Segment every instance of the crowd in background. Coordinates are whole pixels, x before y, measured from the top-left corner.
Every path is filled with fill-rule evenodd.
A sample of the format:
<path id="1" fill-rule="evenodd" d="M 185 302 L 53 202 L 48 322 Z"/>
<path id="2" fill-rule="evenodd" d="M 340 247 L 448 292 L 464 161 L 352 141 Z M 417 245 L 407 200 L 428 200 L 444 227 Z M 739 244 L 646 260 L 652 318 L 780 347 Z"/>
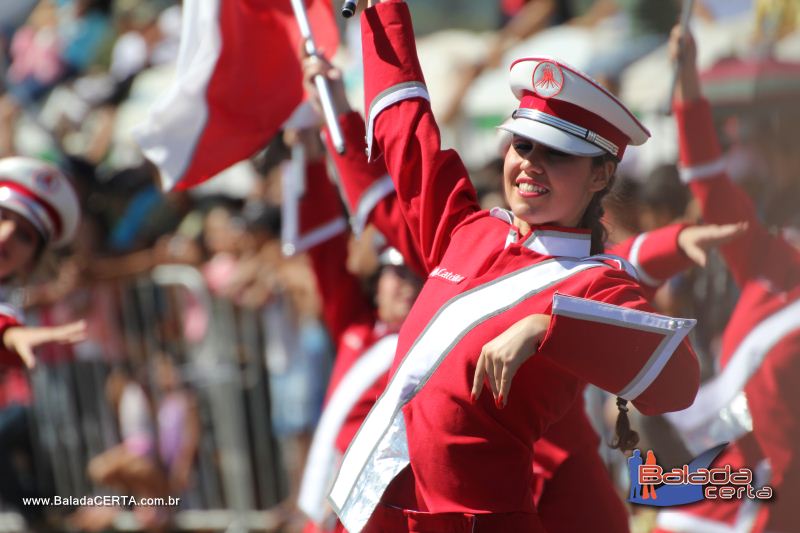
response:
<path id="1" fill-rule="evenodd" d="M 260 153 L 191 192 L 160 193 L 155 170 L 139 153 L 129 133 L 170 80 L 179 47 L 182 5 L 176 0 L 15 0 L 0 2 L 0 157 L 19 154 L 51 160 L 73 177 L 83 204 L 83 221 L 75 243 L 3 297 L 24 308 L 30 322 L 52 325 L 86 317 L 90 339 L 74 347 L 43 350 L 35 374 L 0 369 L 0 508 L 23 515 L 30 527 L 100 530 L 119 520 L 119 509 L 23 506 L 21 497 L 54 494 L 69 488 L 71 495 L 117 493 L 149 497 L 184 495 L 182 510 L 226 508 L 279 509 L 280 520 L 290 518 L 305 454 L 321 407 L 333 353 L 319 316 L 320 306 L 308 260 L 301 254 L 285 257 L 281 243 L 281 176 L 291 152 L 292 131 L 283 132 Z M 667 36 L 680 14 L 680 2 L 631 0 L 500 0 L 496 2 L 411 0 L 421 57 L 445 138 L 466 157 L 485 208 L 501 204 L 501 157 L 484 146 L 499 146 L 494 127 L 503 121 L 511 96 L 505 84 L 506 58 L 524 49 L 554 51 L 604 82 L 644 119 L 655 135 L 646 152 L 633 150 L 621 167 L 614 192 L 606 198 L 606 221 L 612 243 L 678 221 L 699 222 L 696 208 L 678 176 L 674 127 L 663 113 L 672 72 L 665 52 Z M 723 89 L 713 102 L 730 174 L 752 195 L 764 222 L 800 247 L 800 153 L 795 148 L 800 108 L 791 100 L 800 94 L 800 4 L 795 0 L 696 1 L 695 30 L 702 51 L 701 66 L 712 71 L 720 60 L 751 55 L 764 62 L 783 61 L 779 85 L 762 78 L 709 79 L 709 89 L 751 83 L 753 88 L 733 97 Z M 692 337 L 706 377 L 712 375 L 721 333 L 739 295 L 721 259 L 712 253 L 707 265 L 670 280 L 657 294 L 658 308 L 667 314 L 700 319 Z M 233 390 L 244 409 L 243 440 L 253 470 L 246 497 L 232 494 L 224 470 L 237 471 L 224 452 L 236 446 L 210 435 L 220 420 L 217 390 Z M 644 438 L 643 447 L 656 448 L 663 463 L 685 461 L 689 454 L 665 422 L 635 418 Z M 336 61 L 343 66 L 352 102 L 359 102 L 359 65 L 356 23 L 347 23 Z M 197 281 L 171 285 L 160 281 L 158 267 L 177 263 L 197 274 Z M 136 509 L 135 519 L 146 528 L 160 530 L 170 518 L 165 510 Z M 353 267 L 367 282 L 377 267 L 376 259 L 360 257 Z M 609 435 L 610 423 L 600 408 L 594 418 L 600 432 Z M 213 335 L 220 337 L 210 355 L 197 349 Z M 625 457 L 610 449 L 603 455 L 618 469 Z M 230 370 L 234 389 L 219 388 Z M 254 379 L 263 394 L 260 407 L 254 397 Z M 267 460 L 257 458 L 268 447 Z"/>

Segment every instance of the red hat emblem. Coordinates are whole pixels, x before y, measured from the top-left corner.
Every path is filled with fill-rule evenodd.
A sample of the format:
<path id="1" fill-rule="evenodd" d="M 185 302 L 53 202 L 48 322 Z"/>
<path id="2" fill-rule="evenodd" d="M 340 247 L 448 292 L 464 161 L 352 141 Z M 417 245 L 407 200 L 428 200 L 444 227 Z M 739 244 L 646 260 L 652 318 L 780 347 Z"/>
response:
<path id="1" fill-rule="evenodd" d="M 59 183 L 55 176 L 49 171 L 44 170 L 39 172 L 35 175 L 35 182 L 38 188 L 42 190 L 54 193 L 58 187 Z"/>
<path id="2" fill-rule="evenodd" d="M 532 77 L 532 81 L 533 91 L 539 96 L 543 98 L 550 98 L 557 95 L 563 89 L 564 81 L 563 73 L 559 65 L 551 61 L 541 61 L 534 70 Z"/>

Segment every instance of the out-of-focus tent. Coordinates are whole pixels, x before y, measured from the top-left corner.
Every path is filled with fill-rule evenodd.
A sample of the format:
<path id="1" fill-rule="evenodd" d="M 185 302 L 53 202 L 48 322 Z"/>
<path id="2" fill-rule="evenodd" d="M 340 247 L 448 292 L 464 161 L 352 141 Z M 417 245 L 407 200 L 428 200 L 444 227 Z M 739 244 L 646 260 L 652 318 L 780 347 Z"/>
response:
<path id="1" fill-rule="evenodd" d="M 800 62 L 789 62 L 768 58 L 748 59 L 731 58 L 720 61 L 702 74 L 703 93 L 714 105 L 716 111 L 721 113 L 742 111 L 752 113 L 771 112 L 777 107 L 795 103 L 800 93 Z"/>

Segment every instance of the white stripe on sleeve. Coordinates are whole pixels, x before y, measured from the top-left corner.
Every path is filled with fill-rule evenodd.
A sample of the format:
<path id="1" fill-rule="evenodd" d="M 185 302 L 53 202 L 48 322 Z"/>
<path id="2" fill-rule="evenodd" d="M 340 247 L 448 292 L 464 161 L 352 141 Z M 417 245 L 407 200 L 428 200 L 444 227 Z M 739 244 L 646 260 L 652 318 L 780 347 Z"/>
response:
<path id="1" fill-rule="evenodd" d="M 617 395 L 627 400 L 634 400 L 652 384 L 666 365 L 680 343 L 697 322 L 693 319 L 680 319 L 577 297 L 569 296 L 557 293 L 553 300 L 553 315 L 558 315 L 661 334 L 665 337 L 636 375 Z"/>
<path id="2" fill-rule="evenodd" d="M 385 90 L 375 97 L 370 106 L 367 127 L 367 157 L 370 162 L 372 159 L 372 149 L 375 120 L 380 113 L 392 105 L 407 99 L 420 98 L 430 101 L 430 96 L 424 83 L 417 81 L 406 82 L 395 85 Z"/>
<path id="3" fill-rule="evenodd" d="M 694 166 L 680 168 L 680 177 L 683 182 L 686 183 L 697 180 L 710 178 L 723 173 L 726 172 L 727 168 L 725 160 L 721 158 L 714 161 Z"/>

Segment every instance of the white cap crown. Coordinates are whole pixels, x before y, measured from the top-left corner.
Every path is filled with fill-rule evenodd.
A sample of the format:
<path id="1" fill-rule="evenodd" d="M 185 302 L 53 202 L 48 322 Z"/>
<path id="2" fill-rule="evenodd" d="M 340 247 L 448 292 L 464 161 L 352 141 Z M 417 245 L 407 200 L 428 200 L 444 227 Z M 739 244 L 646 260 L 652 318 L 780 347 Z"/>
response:
<path id="1" fill-rule="evenodd" d="M 594 156 L 608 153 L 621 159 L 627 145 L 641 145 L 650 137 L 650 133 L 620 101 L 587 75 L 558 60 L 544 57 L 535 57 L 516 60 L 510 67 L 510 83 L 513 93 L 520 101 L 520 106 L 514 113 L 511 121 L 500 127 L 506 130 L 568 153 L 585 156 Z"/>
<path id="2" fill-rule="evenodd" d="M 29 157 L 9 157 L 0 159 L 0 206 L 20 214 L 33 224 L 49 245 L 60 246 L 69 243 L 75 235 L 80 219 L 80 205 L 73 186 L 64 174 L 56 168 L 44 162 Z"/>

